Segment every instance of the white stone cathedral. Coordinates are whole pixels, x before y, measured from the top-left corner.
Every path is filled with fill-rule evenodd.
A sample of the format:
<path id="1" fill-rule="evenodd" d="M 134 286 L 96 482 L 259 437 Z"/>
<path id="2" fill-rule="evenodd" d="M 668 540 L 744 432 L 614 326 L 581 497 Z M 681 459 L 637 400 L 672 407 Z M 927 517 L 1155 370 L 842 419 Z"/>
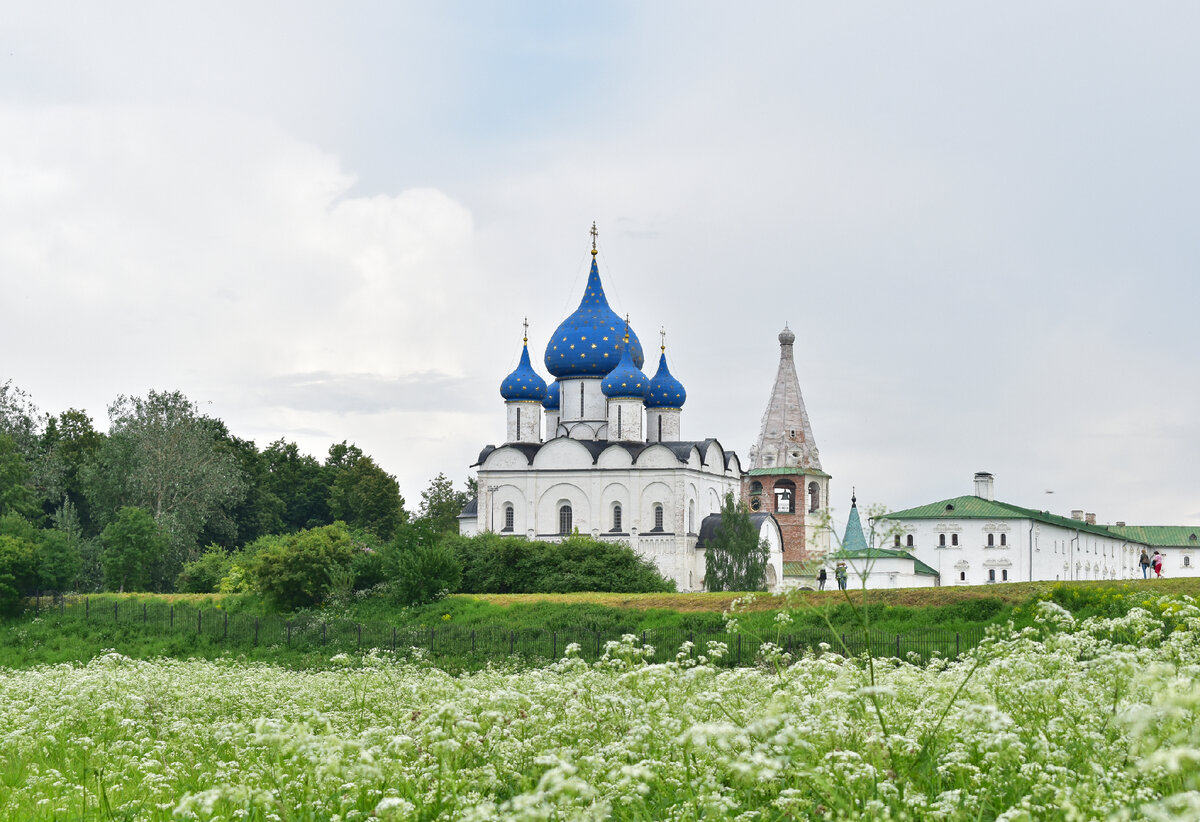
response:
<path id="1" fill-rule="evenodd" d="M 461 533 L 487 531 L 552 541 L 577 532 L 603 540 L 624 542 L 650 561 L 682 591 L 703 590 L 705 568 L 704 543 L 716 527 L 725 494 L 739 495 L 744 472 L 738 457 L 715 439 L 683 440 L 681 414 L 687 395 L 682 384 L 669 371 L 663 342 L 657 372 L 650 378 L 641 370 L 645 358 L 634 330 L 610 308 L 601 283 L 594 239 L 591 268 L 580 306 L 559 325 L 547 344 L 543 363 L 555 380 L 549 387 L 532 366 L 526 337 L 518 367 L 500 383 L 507 416 L 505 444 L 484 447 L 476 464 L 479 496 L 460 516 Z M 768 588 L 775 591 L 783 575 L 781 534 L 774 518 L 765 513 L 753 516 L 761 536 L 772 546 L 767 574 Z"/>

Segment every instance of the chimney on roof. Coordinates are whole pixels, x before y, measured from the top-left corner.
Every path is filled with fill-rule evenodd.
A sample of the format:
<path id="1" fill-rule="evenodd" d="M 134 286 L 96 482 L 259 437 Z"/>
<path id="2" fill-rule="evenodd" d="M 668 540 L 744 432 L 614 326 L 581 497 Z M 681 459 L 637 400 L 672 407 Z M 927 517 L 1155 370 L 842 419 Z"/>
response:
<path id="1" fill-rule="evenodd" d="M 1125 527 L 1126 523 L 1123 521 L 1117 521 L 1114 526 L 1121 527 Z"/>
<path id="2" fill-rule="evenodd" d="M 1092 525 L 1096 525 L 1096 517 L 1095 513 L 1085 513 L 1085 520 L 1086 524 Z"/>
<path id="3" fill-rule="evenodd" d="M 991 502 L 994 500 L 994 492 L 993 488 L 994 478 L 992 474 L 987 472 L 976 472 L 974 476 L 975 492 L 975 496 Z"/>
<path id="4" fill-rule="evenodd" d="M 1083 521 L 1084 517 L 1084 513 L 1083 509 L 1072 509 L 1071 514 L 1071 519 L 1078 521 Z"/>

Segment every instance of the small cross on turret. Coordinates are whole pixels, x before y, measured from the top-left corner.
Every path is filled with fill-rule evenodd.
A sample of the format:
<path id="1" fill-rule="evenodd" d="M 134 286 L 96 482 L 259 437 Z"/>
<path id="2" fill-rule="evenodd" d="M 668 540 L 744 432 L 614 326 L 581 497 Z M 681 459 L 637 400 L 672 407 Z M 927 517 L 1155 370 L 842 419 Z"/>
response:
<path id="1" fill-rule="evenodd" d="M 598 231 L 594 220 L 590 232 L 592 239 L 592 254 L 594 257 L 597 253 L 597 243 Z"/>

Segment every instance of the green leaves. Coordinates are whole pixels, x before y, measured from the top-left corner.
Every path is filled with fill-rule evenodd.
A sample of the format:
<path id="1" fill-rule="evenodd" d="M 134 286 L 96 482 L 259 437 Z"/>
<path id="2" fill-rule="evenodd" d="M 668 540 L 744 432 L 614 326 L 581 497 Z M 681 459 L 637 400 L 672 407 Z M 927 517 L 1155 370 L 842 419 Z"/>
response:
<path id="1" fill-rule="evenodd" d="M 744 502 L 735 500 L 730 492 L 723 502 L 720 522 L 713 537 L 706 546 L 706 565 L 705 584 L 708 591 L 758 591 L 766 589 L 766 568 L 769 557 L 769 545 L 764 541 L 760 541 L 749 512 Z"/>

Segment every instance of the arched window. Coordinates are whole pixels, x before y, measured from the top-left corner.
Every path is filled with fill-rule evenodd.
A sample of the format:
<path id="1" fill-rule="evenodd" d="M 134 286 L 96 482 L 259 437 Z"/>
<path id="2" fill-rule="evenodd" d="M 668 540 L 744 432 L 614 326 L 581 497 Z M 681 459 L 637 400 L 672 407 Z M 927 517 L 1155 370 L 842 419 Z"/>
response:
<path id="1" fill-rule="evenodd" d="M 657 418 L 657 441 L 662 442 L 663 438 L 662 433 L 663 422 L 663 418 L 661 414 Z"/>
<path id="2" fill-rule="evenodd" d="M 1186 567 L 1190 567 L 1191 565 L 1190 558 L 1191 560 L 1190 556 L 1184 556 L 1183 559 L 1183 566 Z"/>
<path id="3" fill-rule="evenodd" d="M 988 582 L 995 582 L 996 580 L 995 569 L 989 569 L 988 574 Z"/>
<path id="4" fill-rule="evenodd" d="M 819 486 L 814 482 L 810 482 L 808 486 L 809 506 L 809 512 L 816 512 L 819 508 L 820 504 L 819 499 Z"/>
<path id="5" fill-rule="evenodd" d="M 901 537 L 898 533 L 894 537 L 894 547 L 901 547 Z"/>
<path id="6" fill-rule="evenodd" d="M 654 526 L 653 530 L 658 531 L 664 531 L 664 507 L 660 504 L 656 504 L 654 507 Z"/>
<path id="7" fill-rule="evenodd" d="M 1008 570 L 1006 569 L 1002 569 L 1002 581 L 1007 581 L 1008 579 Z"/>
<path id="8" fill-rule="evenodd" d="M 521 409 L 519 404 L 516 409 L 516 432 L 518 441 L 521 437 Z"/>
<path id="9" fill-rule="evenodd" d="M 584 384 L 581 380 L 580 385 L 580 419 L 584 419 L 585 412 L 584 408 L 585 401 Z"/>
<path id="10" fill-rule="evenodd" d="M 946 535 L 942 532 L 939 536 L 939 547 L 945 547 L 946 543 Z"/>
<path id="11" fill-rule="evenodd" d="M 617 502 L 613 507 L 613 517 L 612 532 L 620 532 L 622 529 L 622 506 Z"/>
<path id="12" fill-rule="evenodd" d="M 788 480 L 782 480 L 774 484 L 774 493 L 776 501 L 775 510 L 778 513 L 782 513 L 787 514 L 794 513 L 795 507 L 795 484 Z"/>
<path id="13" fill-rule="evenodd" d="M 994 546 L 994 533 L 987 533 L 987 546 L 990 547 Z"/>
<path id="14" fill-rule="evenodd" d="M 914 544 L 914 537 L 912 534 L 908 534 L 906 538 L 906 546 L 911 548 Z"/>
<path id="15" fill-rule="evenodd" d="M 965 571 L 964 572 L 960 572 L 960 581 L 965 581 L 966 578 Z"/>
<path id="16" fill-rule="evenodd" d="M 573 514 L 571 504 L 562 504 L 559 509 L 559 534 L 564 536 L 572 533 L 573 527 Z"/>
<path id="17" fill-rule="evenodd" d="M 689 500 L 688 509 L 688 533 L 695 533 L 695 500 Z"/>
<path id="18" fill-rule="evenodd" d="M 762 483 L 756 480 L 750 483 L 749 492 L 751 496 L 761 495 L 763 488 Z"/>
<path id="19" fill-rule="evenodd" d="M 1002 546 L 1006 546 L 1006 534 L 1001 532 L 1000 537 L 1000 545 Z"/>
<path id="20" fill-rule="evenodd" d="M 504 524 L 503 531 L 508 531 L 510 532 L 514 530 L 514 506 L 510 504 L 506 504 L 504 507 Z"/>
<path id="21" fill-rule="evenodd" d="M 955 534 L 951 534 L 951 546 L 958 546 L 959 542 L 957 533 L 953 533 Z"/>

